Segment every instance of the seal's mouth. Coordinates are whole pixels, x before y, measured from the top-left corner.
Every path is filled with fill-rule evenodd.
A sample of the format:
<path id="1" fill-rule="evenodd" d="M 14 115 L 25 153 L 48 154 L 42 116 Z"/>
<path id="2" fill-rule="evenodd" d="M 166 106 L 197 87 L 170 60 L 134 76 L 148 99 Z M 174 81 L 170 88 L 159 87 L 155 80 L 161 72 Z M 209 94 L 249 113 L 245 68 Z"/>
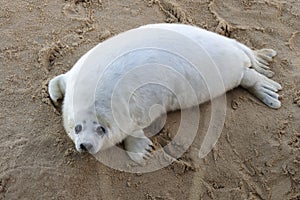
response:
<path id="1" fill-rule="evenodd" d="M 89 151 L 88 152 L 88 153 L 93 155 L 97 153 L 97 151 L 93 149 Z"/>

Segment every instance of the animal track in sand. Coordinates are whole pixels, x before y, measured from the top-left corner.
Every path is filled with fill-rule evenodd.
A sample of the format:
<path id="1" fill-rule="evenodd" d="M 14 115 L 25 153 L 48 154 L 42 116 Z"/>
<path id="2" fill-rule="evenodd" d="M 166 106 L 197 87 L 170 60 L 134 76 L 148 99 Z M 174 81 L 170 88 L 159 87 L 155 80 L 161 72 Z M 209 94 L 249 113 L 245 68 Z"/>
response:
<path id="1" fill-rule="evenodd" d="M 188 15 L 186 11 L 185 11 L 176 3 L 172 1 L 168 0 L 152 0 L 148 1 L 148 6 L 150 7 L 156 4 L 158 5 L 160 9 L 166 16 L 167 17 L 166 22 L 171 23 L 177 23 L 192 24 L 192 18 Z"/>
<path id="2" fill-rule="evenodd" d="M 38 61 L 41 65 L 47 69 L 47 71 L 51 71 L 51 67 L 55 65 L 57 59 L 62 57 L 67 54 L 70 50 L 70 47 L 67 45 L 59 41 L 55 42 L 50 45 L 48 45 L 41 49 L 38 54 Z"/>

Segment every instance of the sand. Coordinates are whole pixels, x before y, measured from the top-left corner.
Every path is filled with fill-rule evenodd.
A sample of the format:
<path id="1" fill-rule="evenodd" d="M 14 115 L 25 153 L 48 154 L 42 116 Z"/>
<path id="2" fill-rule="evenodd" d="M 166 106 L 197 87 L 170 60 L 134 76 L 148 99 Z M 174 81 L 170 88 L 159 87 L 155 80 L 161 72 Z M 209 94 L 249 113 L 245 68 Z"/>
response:
<path id="1" fill-rule="evenodd" d="M 0 199 L 149 199 L 153 200 L 194 199 L 300 199 L 300 70 L 300 2 L 296 0 L 243 0 L 239 1 L 231 0 L 153 0 L 149 1 L 117 0 L 72 0 L 10 1 L 0 0 L 0 71 Z M 283 85 L 282 97 L 282 107 L 278 110 L 269 109 L 245 90 L 238 88 L 227 94 L 227 112 L 225 124 L 221 137 L 214 149 L 205 159 L 198 159 L 197 154 L 201 144 L 201 136 L 206 131 L 210 116 L 210 102 L 200 106 L 201 113 L 200 128 L 193 144 L 185 154 L 169 166 L 154 172 L 143 174 L 133 174 L 111 169 L 97 161 L 92 155 L 75 153 L 73 144 L 64 131 L 60 112 L 52 106 L 47 94 L 46 83 L 53 77 L 69 70 L 81 55 L 98 43 L 116 34 L 144 24 L 160 22 L 184 23 L 196 25 L 236 39 L 254 49 L 266 47 L 277 50 L 278 54 L 271 66 L 275 74 L 274 79 Z M 168 121 L 158 140 L 162 144 L 168 142 L 180 122 L 180 111 L 168 115 Z"/>

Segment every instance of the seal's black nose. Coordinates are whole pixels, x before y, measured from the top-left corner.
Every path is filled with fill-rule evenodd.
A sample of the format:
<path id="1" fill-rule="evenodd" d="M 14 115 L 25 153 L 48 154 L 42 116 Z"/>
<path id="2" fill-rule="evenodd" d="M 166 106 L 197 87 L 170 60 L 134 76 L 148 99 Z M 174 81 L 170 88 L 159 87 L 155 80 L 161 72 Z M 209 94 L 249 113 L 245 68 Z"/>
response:
<path id="1" fill-rule="evenodd" d="M 92 148 L 93 147 L 92 144 L 88 143 L 83 143 L 81 144 L 80 145 L 80 149 L 84 152 L 89 152 Z"/>

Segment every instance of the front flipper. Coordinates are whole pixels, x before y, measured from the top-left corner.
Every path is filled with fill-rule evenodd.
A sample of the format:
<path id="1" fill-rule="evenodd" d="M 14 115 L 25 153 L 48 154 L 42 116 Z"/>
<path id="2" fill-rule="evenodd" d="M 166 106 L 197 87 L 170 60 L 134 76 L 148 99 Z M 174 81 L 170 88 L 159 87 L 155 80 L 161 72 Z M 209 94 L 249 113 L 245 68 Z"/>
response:
<path id="1" fill-rule="evenodd" d="M 58 100 L 63 98 L 65 94 L 66 84 L 66 75 L 64 74 L 60 74 L 62 75 L 57 76 L 54 78 L 50 80 L 48 87 L 48 92 L 50 96 L 50 97 L 53 102 L 55 106 L 58 106 Z"/>
<path id="2" fill-rule="evenodd" d="M 125 148 L 129 157 L 134 161 L 139 164 L 141 165 L 145 165 L 147 160 L 152 157 L 152 152 L 154 151 L 154 147 L 152 141 L 144 135 L 143 131 L 139 131 L 135 134 L 134 135 L 136 136 L 128 136 L 124 141 Z"/>

